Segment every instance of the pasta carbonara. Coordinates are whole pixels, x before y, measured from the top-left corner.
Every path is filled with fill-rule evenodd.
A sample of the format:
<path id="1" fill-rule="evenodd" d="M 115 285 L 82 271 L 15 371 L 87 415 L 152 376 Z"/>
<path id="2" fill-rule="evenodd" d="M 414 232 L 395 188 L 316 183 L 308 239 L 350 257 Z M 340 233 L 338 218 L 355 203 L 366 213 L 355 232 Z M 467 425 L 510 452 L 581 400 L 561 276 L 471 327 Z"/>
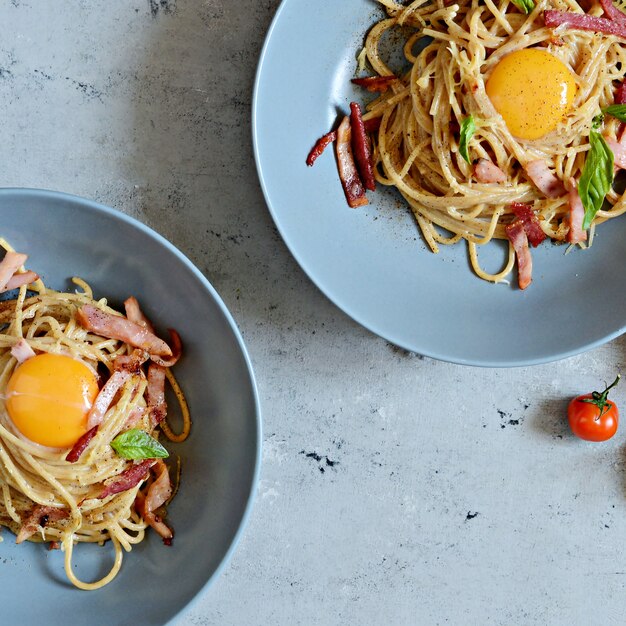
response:
<path id="1" fill-rule="evenodd" d="M 180 338 L 172 329 L 168 343 L 158 338 L 134 297 L 125 302 L 126 316 L 110 308 L 105 299 L 95 300 L 88 284 L 75 277 L 76 293 L 61 293 L 47 288 L 35 274 L 22 268 L 27 255 L 15 253 L 5 241 L 0 242 L 6 253 L 0 264 L 0 292 L 18 288 L 17 298 L 0 301 L 0 525 L 10 528 L 17 536 L 17 541 L 44 541 L 64 551 L 66 575 L 80 589 L 92 590 L 111 582 L 121 567 L 123 553 L 142 541 L 150 525 L 169 545 L 174 533 L 161 517 L 174 489 L 169 473 L 177 464 L 166 465 L 167 451 L 158 440 L 160 431 L 173 441 L 183 441 L 190 432 L 190 419 L 185 399 L 170 369 L 181 354 Z M 72 554 L 76 542 L 103 544 L 110 540 L 116 552 L 111 572 L 96 582 L 81 582 L 72 569 Z M 183 425 L 180 434 L 173 433 L 166 420 L 165 381 L 170 381 L 181 407 Z"/>
<path id="2" fill-rule="evenodd" d="M 532 262 L 529 245 L 536 246 L 545 238 L 586 247 L 592 242 L 595 226 L 626 211 L 626 199 L 613 188 L 614 171 L 626 166 L 626 141 L 622 120 L 626 121 L 626 89 L 622 83 L 626 61 L 626 14 L 608 0 L 583 6 L 574 0 L 462 0 L 417 0 L 405 5 L 389 0 L 379 0 L 389 15 L 370 30 L 359 58 L 362 72 L 369 66 L 376 74 L 355 79 L 356 83 L 379 95 L 369 103 L 360 118 L 368 135 L 363 159 L 358 120 L 361 111 L 352 110 L 346 134 L 340 126 L 335 135 L 340 174 L 350 206 L 363 205 L 368 176 L 362 163 L 369 157 L 377 183 L 395 187 L 408 203 L 431 251 L 465 239 L 473 268 L 480 277 L 493 282 L 503 281 L 518 263 L 520 287 L 525 288 L 531 281 Z M 477 251 L 495 238 L 510 241 L 508 259 L 501 270 L 491 273 L 481 268 Z M 393 73 L 386 53 L 381 52 L 401 36 L 407 71 Z M 322 139 L 306 161 L 310 166 L 325 145 Z M 350 178 L 350 158 L 359 177 Z"/>

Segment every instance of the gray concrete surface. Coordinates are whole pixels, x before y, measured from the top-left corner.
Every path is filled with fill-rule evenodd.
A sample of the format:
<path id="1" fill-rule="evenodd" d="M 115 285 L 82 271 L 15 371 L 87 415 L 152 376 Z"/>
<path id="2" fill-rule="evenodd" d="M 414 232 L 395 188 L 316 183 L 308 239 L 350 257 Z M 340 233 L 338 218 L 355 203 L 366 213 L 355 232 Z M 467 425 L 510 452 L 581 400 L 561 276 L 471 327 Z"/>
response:
<path id="1" fill-rule="evenodd" d="M 238 550 L 218 582 L 175 621 L 180 626 L 279 624 L 624 624 L 626 604 L 626 432 L 604 445 L 585 444 L 570 437 L 564 418 L 569 396 L 600 386 L 625 365 L 626 341 L 624 337 L 590 353 L 555 364 L 515 370 L 480 370 L 441 363 L 401 351 L 357 326 L 319 293 L 291 258 L 273 226 L 257 182 L 250 140 L 250 101 L 257 56 L 278 0 L 142 0 L 76 1 L 4 0 L 0 4 L 1 185 L 53 188 L 93 198 L 133 215 L 163 234 L 188 255 L 214 284 L 239 323 L 256 369 L 264 412 L 263 466 L 255 509 Z M 613 395 L 626 406 L 625 385 Z"/>

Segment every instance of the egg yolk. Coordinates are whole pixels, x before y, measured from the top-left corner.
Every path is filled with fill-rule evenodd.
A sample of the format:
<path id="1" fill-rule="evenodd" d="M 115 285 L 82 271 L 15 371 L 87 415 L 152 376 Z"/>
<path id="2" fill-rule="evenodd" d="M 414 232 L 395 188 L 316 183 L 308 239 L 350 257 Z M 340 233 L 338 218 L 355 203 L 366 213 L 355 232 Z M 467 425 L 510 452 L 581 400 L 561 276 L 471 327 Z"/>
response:
<path id="1" fill-rule="evenodd" d="M 87 431 L 87 415 L 98 393 L 98 384 L 93 372 L 83 363 L 68 356 L 44 353 L 28 359 L 16 368 L 8 383 L 5 402 L 10 418 L 21 433 L 32 441 L 48 447 L 71 447 Z"/>
<path id="2" fill-rule="evenodd" d="M 576 84 L 571 72 L 561 61 L 545 50 L 531 48 L 517 51 L 506 56 L 498 63 L 487 81 L 486 88 L 487 93 L 496 110 L 501 114 L 512 135 L 518 138 L 530 140 L 539 138 L 556 128 L 559 123 L 570 110 L 576 93 Z"/>

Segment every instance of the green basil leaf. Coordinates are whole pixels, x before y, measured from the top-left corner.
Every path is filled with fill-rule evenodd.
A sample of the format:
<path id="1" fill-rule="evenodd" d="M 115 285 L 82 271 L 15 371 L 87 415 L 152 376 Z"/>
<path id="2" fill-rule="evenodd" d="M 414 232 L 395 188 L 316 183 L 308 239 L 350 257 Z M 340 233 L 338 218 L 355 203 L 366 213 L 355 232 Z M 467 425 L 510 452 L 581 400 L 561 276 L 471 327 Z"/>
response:
<path id="1" fill-rule="evenodd" d="M 626 122 L 626 104 L 616 104 L 605 107 L 602 110 L 603 113 L 610 115 L 616 118 L 622 122 Z"/>
<path id="2" fill-rule="evenodd" d="M 118 435 L 110 444 L 120 457 L 131 460 L 161 458 L 166 458 L 170 455 L 165 448 L 155 439 L 141 429 L 131 429 Z"/>
<path id="3" fill-rule="evenodd" d="M 592 129 L 594 130 L 598 130 L 602 127 L 604 120 L 604 114 L 602 111 L 601 113 L 597 115 L 592 118 Z"/>
<path id="4" fill-rule="evenodd" d="M 461 122 L 460 131 L 459 151 L 462 157 L 466 160 L 468 164 L 471 164 L 468 151 L 468 144 L 476 129 L 476 126 L 472 115 L 470 115 Z"/>
<path id="5" fill-rule="evenodd" d="M 591 130 L 589 137 L 590 148 L 588 152 L 578 186 L 578 191 L 585 210 L 585 214 L 582 228 L 585 230 L 589 228 L 596 214 L 600 209 L 608 192 L 611 187 L 613 179 L 614 156 L 602 135 L 596 130 Z"/>
<path id="6" fill-rule="evenodd" d="M 530 14 L 535 8 L 535 4 L 533 0 L 512 0 L 513 4 L 521 11 L 526 14 Z"/>

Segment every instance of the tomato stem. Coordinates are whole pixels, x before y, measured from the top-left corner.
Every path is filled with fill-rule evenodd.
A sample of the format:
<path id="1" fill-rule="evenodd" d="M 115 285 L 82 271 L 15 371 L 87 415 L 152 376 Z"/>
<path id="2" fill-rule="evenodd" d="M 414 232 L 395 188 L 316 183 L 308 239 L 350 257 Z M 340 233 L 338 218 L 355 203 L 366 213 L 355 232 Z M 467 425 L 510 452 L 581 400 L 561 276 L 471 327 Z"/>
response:
<path id="1" fill-rule="evenodd" d="M 607 399 L 609 391 L 618 384 L 618 383 L 622 375 L 617 374 L 616 378 L 611 385 L 607 386 L 603 392 L 592 391 L 591 398 L 581 398 L 580 401 L 583 402 L 593 404 L 599 408 L 599 415 L 594 419 L 597 421 L 607 412 L 609 411 L 611 404 Z"/>

